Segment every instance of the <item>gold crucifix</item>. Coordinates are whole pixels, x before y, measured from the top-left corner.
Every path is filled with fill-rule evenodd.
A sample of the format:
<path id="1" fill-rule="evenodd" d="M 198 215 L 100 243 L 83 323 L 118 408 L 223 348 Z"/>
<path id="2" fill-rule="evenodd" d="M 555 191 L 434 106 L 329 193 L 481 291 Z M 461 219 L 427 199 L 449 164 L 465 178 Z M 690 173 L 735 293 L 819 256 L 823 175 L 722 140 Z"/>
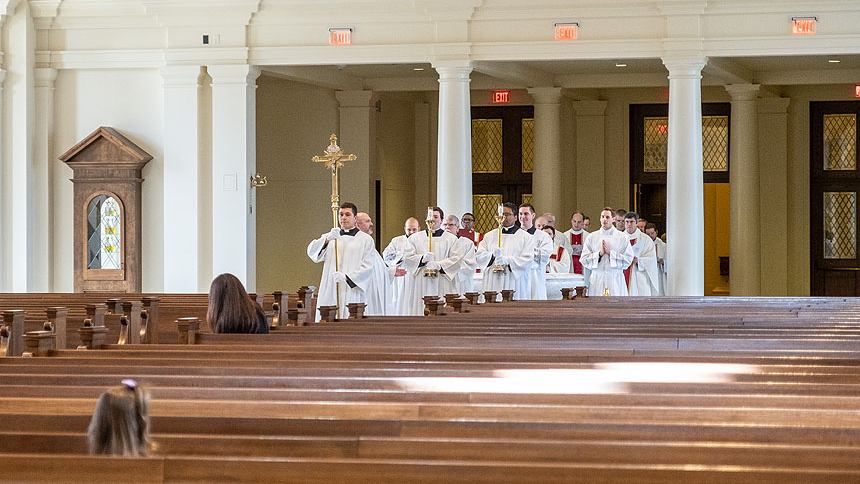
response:
<path id="1" fill-rule="evenodd" d="M 330 145 L 326 148 L 324 156 L 313 156 L 312 161 L 318 163 L 324 163 L 326 168 L 330 170 L 332 175 L 332 182 L 331 205 L 333 216 L 333 227 L 338 228 L 339 192 L 338 193 L 339 180 L 339 170 L 345 161 L 354 161 L 358 157 L 354 154 L 344 155 L 342 150 L 337 144 L 337 136 L 333 133 L 330 137 Z"/>
<path id="2" fill-rule="evenodd" d="M 312 157 L 312 161 L 316 163 L 324 163 L 326 168 L 331 171 L 332 177 L 331 207 L 333 216 L 333 227 L 338 229 L 339 225 L 338 217 L 339 207 L 339 193 L 338 189 L 339 185 L 339 170 L 345 161 L 354 161 L 358 157 L 354 154 L 344 155 L 342 150 L 337 144 L 337 136 L 333 133 L 330 137 L 330 144 L 326 149 L 324 155 Z M 340 283 L 336 283 L 336 287 L 337 319 L 341 319 L 340 308 Z M 334 241 L 334 251 L 335 271 L 339 271 L 338 254 L 338 249 L 337 238 Z"/>

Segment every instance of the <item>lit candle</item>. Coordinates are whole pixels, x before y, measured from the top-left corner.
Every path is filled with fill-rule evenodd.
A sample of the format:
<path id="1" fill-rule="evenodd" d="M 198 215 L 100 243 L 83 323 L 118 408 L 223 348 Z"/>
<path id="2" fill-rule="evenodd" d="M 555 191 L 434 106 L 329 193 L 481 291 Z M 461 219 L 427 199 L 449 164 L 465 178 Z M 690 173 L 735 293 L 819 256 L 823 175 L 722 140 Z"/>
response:
<path id="1" fill-rule="evenodd" d="M 426 220 L 431 221 L 433 218 L 433 207 L 428 207 L 427 211 L 427 215 Z"/>
<path id="2" fill-rule="evenodd" d="M 499 216 L 503 216 L 503 206 L 502 204 L 498 204 L 497 207 L 497 212 Z"/>

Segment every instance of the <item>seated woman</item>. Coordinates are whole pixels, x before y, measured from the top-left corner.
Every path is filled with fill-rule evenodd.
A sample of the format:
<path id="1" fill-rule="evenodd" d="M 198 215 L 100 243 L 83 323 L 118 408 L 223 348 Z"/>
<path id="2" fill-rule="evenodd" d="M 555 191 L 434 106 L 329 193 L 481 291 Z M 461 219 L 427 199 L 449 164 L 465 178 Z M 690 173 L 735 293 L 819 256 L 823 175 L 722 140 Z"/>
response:
<path id="1" fill-rule="evenodd" d="M 149 439 L 149 425 L 148 407 L 150 396 L 147 390 L 138 386 L 134 380 L 122 380 L 122 386 L 113 387 L 101 395 L 97 403 L 88 431 L 89 454 L 93 455 L 100 454 L 121 455 L 127 457 L 136 457 L 147 456 L 152 450 L 153 446 Z"/>
<path id="2" fill-rule="evenodd" d="M 247 333 L 256 334 L 269 333 L 268 325 L 265 314 L 256 302 L 252 300 L 245 290 L 241 282 L 233 274 L 225 273 L 216 277 L 210 286 L 207 315 L 207 322 L 214 333 Z"/>

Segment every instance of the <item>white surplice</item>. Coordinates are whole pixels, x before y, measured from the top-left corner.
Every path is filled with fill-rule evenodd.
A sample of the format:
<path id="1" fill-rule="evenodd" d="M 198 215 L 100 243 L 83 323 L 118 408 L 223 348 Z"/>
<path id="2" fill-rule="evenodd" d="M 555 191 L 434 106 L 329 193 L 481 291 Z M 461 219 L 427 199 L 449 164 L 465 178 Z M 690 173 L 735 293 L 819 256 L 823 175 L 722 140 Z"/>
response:
<path id="1" fill-rule="evenodd" d="M 589 285 L 590 275 L 590 269 L 582 265 L 580 258 L 584 242 L 589 232 L 584 230 L 574 231 L 572 228 L 563 233 L 565 243 L 564 248 L 571 260 L 569 267 L 569 273 L 579 273 L 583 275 L 586 287 Z"/>
<path id="2" fill-rule="evenodd" d="M 665 267 L 666 253 L 666 244 L 659 237 L 654 240 L 658 263 L 659 280 L 658 295 L 662 296 L 666 295 L 667 286 L 666 283 L 667 275 Z M 660 264 L 661 259 L 664 263 Z"/>
<path id="3" fill-rule="evenodd" d="M 406 315 L 403 311 L 402 302 L 407 297 L 406 292 L 406 276 L 395 276 L 395 272 L 399 266 L 402 270 L 402 264 L 405 257 L 408 241 L 406 235 L 400 235 L 393 238 L 383 252 L 382 257 L 388 267 L 388 273 L 391 281 L 391 298 L 386 301 L 386 315 Z"/>
<path id="4" fill-rule="evenodd" d="M 403 267 L 407 270 L 406 281 L 406 291 L 411 300 L 404 305 L 408 315 L 424 315 L 424 304 L 423 297 L 431 295 L 442 297 L 446 294 L 457 293 L 457 277 L 463 257 L 463 251 L 457 237 L 446 231 L 439 229 L 433 233 L 432 246 L 435 261 L 442 265 L 436 277 L 425 277 L 426 262 L 423 257 L 429 251 L 429 238 L 426 230 L 409 236 Z"/>
<path id="5" fill-rule="evenodd" d="M 628 296 L 623 270 L 631 265 L 634 255 L 633 250 L 627 238 L 613 226 L 606 230 L 602 228 L 589 234 L 585 239 L 580 260 L 583 266 L 591 270 L 590 281 L 588 291 L 588 296 L 602 296 L 607 290 L 610 296 Z M 600 253 L 603 240 L 607 240 L 609 251 L 601 257 Z"/>
<path id="6" fill-rule="evenodd" d="M 659 275 L 657 265 L 657 258 L 655 246 L 651 238 L 637 228 L 633 235 L 626 231 L 624 233 L 630 241 L 636 240 L 632 247 L 634 251 L 634 255 L 637 260 L 630 267 L 630 279 L 628 288 L 630 296 L 648 296 L 657 295 L 659 283 Z"/>
<path id="7" fill-rule="evenodd" d="M 546 272 L 551 274 L 566 273 L 570 273 L 571 258 L 565 247 L 564 238 L 560 239 L 556 238 L 555 243 L 555 250 L 551 255 L 546 267 Z"/>
<path id="8" fill-rule="evenodd" d="M 379 299 L 379 292 L 371 286 L 378 281 L 378 265 L 375 259 L 380 257 L 376 251 L 371 237 L 355 228 L 344 235 L 343 230 L 337 238 L 337 244 L 334 240 L 326 242 L 327 233 L 308 244 L 307 254 L 314 263 L 324 262 L 317 300 L 317 306 L 337 305 L 336 285 L 332 277 L 335 271 L 335 244 L 337 248 L 338 270 L 347 276 L 348 282 L 340 284 L 340 317 L 345 319 L 348 315 L 347 303 L 361 302 L 367 304 L 367 310 L 377 310 L 384 307 L 384 301 Z M 321 320 L 318 309 L 315 316 L 315 321 Z"/>
<path id="9" fill-rule="evenodd" d="M 505 230 L 501 237 L 502 254 L 507 263 L 504 267 L 504 271 L 500 273 L 493 272 L 492 267 L 494 263 L 493 252 L 499 243 L 499 229 L 493 230 L 488 232 L 479 244 L 476 256 L 479 269 L 483 272 L 482 283 L 482 291 L 498 291 L 497 299 L 501 301 L 501 289 L 515 289 L 514 299 L 528 299 L 531 294 L 530 290 L 522 292 L 517 289 L 523 286 L 522 280 L 528 281 L 528 273 L 534 261 L 534 252 L 535 238 L 517 226 L 513 226 Z"/>
<path id="10" fill-rule="evenodd" d="M 546 267 L 550 257 L 554 249 L 553 239 L 547 233 L 533 228 L 524 231 L 530 233 L 534 241 L 534 251 L 533 262 L 529 265 L 527 278 L 520 281 L 515 294 L 521 294 L 520 299 L 547 300 L 546 283 Z"/>
<path id="11" fill-rule="evenodd" d="M 474 291 L 474 278 L 477 267 L 476 248 L 473 241 L 466 237 L 459 237 L 457 242 L 461 245 L 464 256 L 462 260 L 460 269 L 457 274 L 457 294 L 463 294 Z"/>

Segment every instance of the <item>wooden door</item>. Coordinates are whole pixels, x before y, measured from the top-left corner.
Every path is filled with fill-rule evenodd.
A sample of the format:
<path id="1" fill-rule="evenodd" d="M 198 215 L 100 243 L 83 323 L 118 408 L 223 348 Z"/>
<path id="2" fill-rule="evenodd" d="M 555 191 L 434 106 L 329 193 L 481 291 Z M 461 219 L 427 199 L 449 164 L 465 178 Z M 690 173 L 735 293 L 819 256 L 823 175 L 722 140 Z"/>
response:
<path id="1" fill-rule="evenodd" d="M 534 146 L 534 106 L 506 106 L 504 107 L 475 107 L 471 108 L 472 122 L 473 209 L 476 220 L 475 225 L 477 231 L 485 233 L 498 225 L 494 218 L 497 203 L 508 202 L 519 204 L 531 201 L 532 189 L 532 173 Z"/>
<path id="2" fill-rule="evenodd" d="M 841 101 L 837 102 L 813 102 L 810 106 L 810 228 L 811 296 L 860 296 L 860 259 L 857 248 L 857 197 L 860 190 L 860 173 L 857 169 L 857 119 L 860 115 L 860 102 Z"/>

